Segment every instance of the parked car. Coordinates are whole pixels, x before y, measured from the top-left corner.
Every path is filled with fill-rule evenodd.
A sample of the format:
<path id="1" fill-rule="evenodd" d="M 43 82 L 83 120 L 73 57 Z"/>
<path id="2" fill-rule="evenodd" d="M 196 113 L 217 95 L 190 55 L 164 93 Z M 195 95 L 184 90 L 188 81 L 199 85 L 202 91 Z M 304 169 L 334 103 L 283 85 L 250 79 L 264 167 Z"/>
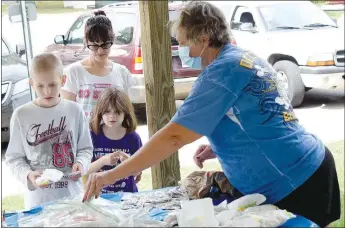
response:
<path id="1" fill-rule="evenodd" d="M 333 20 L 321 9 L 310 1 L 236 1 L 212 1 L 212 3 L 218 5 L 223 11 L 228 21 L 237 45 L 251 51 L 259 56 L 264 58 L 281 74 L 285 76 L 290 100 L 292 101 L 292 105 L 297 106 L 301 104 L 303 100 L 305 91 L 311 88 L 337 89 L 344 90 L 344 33 L 343 28 L 339 28 Z"/>
<path id="2" fill-rule="evenodd" d="M 25 50 L 23 46 L 17 44 L 16 52 L 13 51 L 6 39 L 2 36 L 1 41 L 2 53 L 1 57 L 2 63 L 1 86 L 1 104 L 2 108 L 1 113 L 1 142 L 9 142 L 9 137 L 10 119 L 12 115 L 14 109 L 32 100 L 31 99 L 27 65 L 20 57 L 25 54 Z"/>
<path id="3" fill-rule="evenodd" d="M 338 28 L 336 24 L 324 11 L 314 4 L 308 1 L 303 2 L 297 1 L 209 1 L 213 4 L 218 5 L 226 16 L 234 37 L 234 43 L 241 47 L 252 51 L 259 56 L 264 58 L 281 74 L 285 76 L 290 99 L 293 106 L 298 106 L 302 103 L 305 91 L 313 88 L 344 89 L 344 35 L 342 30 Z M 116 39 L 110 58 L 114 61 L 125 65 L 131 72 L 139 84 L 132 89 L 131 98 L 134 103 L 145 103 L 145 90 L 143 74 L 140 40 L 140 24 L 139 11 L 137 1 L 110 4 L 102 8 L 112 20 L 115 31 Z M 56 36 L 55 43 L 47 47 L 46 51 L 56 53 L 66 65 L 87 57 L 88 50 L 79 53 L 83 46 L 83 35 L 85 22 L 93 14 L 89 12 L 78 17 L 69 30 L 63 35 Z M 184 99 L 188 94 L 197 76 L 199 71 L 182 66 L 177 52 L 178 44 L 176 40 L 172 38 L 172 51 L 173 71 L 175 86 L 175 99 Z M 169 19 L 173 20 L 178 17 L 180 8 L 182 3 L 169 3 Z"/>
<path id="4" fill-rule="evenodd" d="M 145 88 L 143 70 L 143 65 L 141 51 L 140 34 L 141 34 L 139 9 L 138 2 L 123 2 L 121 3 L 115 3 L 107 5 L 102 8 L 110 19 L 111 19 L 115 34 L 115 41 L 109 57 L 114 62 L 119 63 L 127 67 L 132 74 L 138 84 L 131 88 L 130 97 L 134 104 L 145 104 Z M 62 61 L 65 66 L 83 59 L 87 56 L 89 51 L 87 49 L 81 52 L 83 48 L 83 43 L 84 27 L 87 20 L 94 14 L 92 10 L 79 16 L 72 24 L 65 34 L 56 36 L 54 41 L 55 43 L 48 46 L 44 51 L 56 54 Z M 173 37 L 171 40 L 173 74 L 175 90 L 175 96 L 176 100 L 185 99 L 188 95 L 194 82 L 200 71 L 186 67 L 181 65 L 181 61 L 178 55 L 178 43 Z M 180 3 L 169 3 L 169 19 L 172 20 L 176 19 L 179 13 L 178 10 Z"/>

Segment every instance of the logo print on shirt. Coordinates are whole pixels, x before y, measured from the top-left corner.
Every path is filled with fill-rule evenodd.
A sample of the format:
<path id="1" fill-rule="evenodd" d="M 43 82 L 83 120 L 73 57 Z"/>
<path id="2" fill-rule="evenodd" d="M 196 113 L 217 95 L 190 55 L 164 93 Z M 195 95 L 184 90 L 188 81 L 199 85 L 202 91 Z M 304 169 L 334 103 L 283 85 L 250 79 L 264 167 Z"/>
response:
<path id="1" fill-rule="evenodd" d="M 252 69 L 253 67 L 253 62 L 255 61 L 256 57 L 253 53 L 249 52 L 245 52 L 240 61 L 239 65 L 246 68 Z"/>
<path id="2" fill-rule="evenodd" d="M 110 84 L 94 84 L 94 87 L 97 88 L 103 88 L 103 89 L 113 86 Z"/>
<path id="3" fill-rule="evenodd" d="M 60 126 L 54 127 L 54 118 L 51 123 L 51 124 L 48 125 L 48 129 L 40 132 L 40 129 L 42 124 L 32 124 L 27 133 L 26 138 L 27 143 L 31 146 L 36 146 L 42 143 L 59 135 L 65 130 L 66 126 L 65 124 L 66 120 L 66 116 L 62 117 L 61 117 L 59 125 Z"/>
<path id="4" fill-rule="evenodd" d="M 94 90 L 93 95 L 93 99 L 97 100 L 99 97 L 102 91 L 98 90 Z"/>
<path id="5" fill-rule="evenodd" d="M 81 88 L 78 92 L 78 96 L 79 98 L 83 98 L 83 90 Z"/>
<path id="6" fill-rule="evenodd" d="M 84 89 L 80 89 L 78 92 L 78 97 L 81 98 L 89 98 L 90 94 L 90 91 L 88 89 L 82 90 Z"/>
<path id="7" fill-rule="evenodd" d="M 293 109 L 290 103 L 288 96 L 287 91 L 284 85 L 282 77 L 266 62 L 261 62 L 254 65 L 253 71 L 255 71 L 255 76 L 243 90 L 245 93 L 249 93 L 253 96 L 259 97 L 258 105 L 262 115 L 265 115 L 266 117 L 262 124 L 266 124 L 269 121 L 276 116 L 280 115 L 286 124 L 287 120 L 293 121 L 298 119 L 285 118 L 288 116 L 284 116 L 284 112 L 291 114 L 293 113 Z"/>
<path id="8" fill-rule="evenodd" d="M 87 88 L 85 91 L 84 89 L 84 98 L 89 98 L 90 94 L 90 92 Z"/>
<path id="9" fill-rule="evenodd" d="M 57 142 L 52 145 L 53 153 L 53 165 L 58 168 L 71 167 L 73 166 L 74 162 L 74 157 L 72 149 L 72 134 L 70 130 L 68 133 L 65 141 L 60 142 L 60 138 Z"/>

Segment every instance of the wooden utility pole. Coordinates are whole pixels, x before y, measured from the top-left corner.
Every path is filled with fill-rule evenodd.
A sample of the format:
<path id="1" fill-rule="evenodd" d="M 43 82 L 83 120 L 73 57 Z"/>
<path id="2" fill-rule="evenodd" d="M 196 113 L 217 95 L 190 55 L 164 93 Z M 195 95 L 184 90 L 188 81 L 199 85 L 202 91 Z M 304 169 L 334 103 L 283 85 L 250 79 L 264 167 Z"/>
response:
<path id="1" fill-rule="evenodd" d="M 169 21 L 168 6 L 168 0 L 164 1 L 139 1 L 141 28 L 141 45 L 143 57 L 144 71 L 146 94 L 146 110 L 149 133 L 150 137 L 169 122 L 176 111 L 174 85 L 172 70 L 171 42 L 170 33 L 167 26 Z M 173 155 L 164 161 L 152 167 L 152 186 L 154 189 L 171 186 L 176 186 L 180 178 L 180 167 L 177 151 Z"/>

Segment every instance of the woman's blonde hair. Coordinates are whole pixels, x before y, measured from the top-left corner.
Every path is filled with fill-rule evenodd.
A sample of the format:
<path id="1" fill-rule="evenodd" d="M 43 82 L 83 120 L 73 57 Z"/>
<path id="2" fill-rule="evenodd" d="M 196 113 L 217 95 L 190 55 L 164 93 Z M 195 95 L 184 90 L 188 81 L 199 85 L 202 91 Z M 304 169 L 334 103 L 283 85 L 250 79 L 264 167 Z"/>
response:
<path id="1" fill-rule="evenodd" d="M 207 2 L 197 1 L 191 1 L 185 5 L 181 8 L 181 12 L 180 16 L 176 20 L 172 22 L 171 27 L 171 32 L 173 37 L 176 37 L 181 30 L 184 29 L 186 33 L 186 37 L 189 43 L 198 43 L 201 35 L 209 35 L 209 47 L 213 47 L 217 48 L 222 46 L 222 45 L 230 43 L 232 39 L 232 36 L 224 15 L 219 8 Z"/>
<path id="2" fill-rule="evenodd" d="M 116 112 L 120 113 L 124 113 L 124 120 L 122 124 L 123 127 L 126 128 L 128 133 L 135 131 L 137 124 L 137 120 L 135 115 L 134 108 L 130 100 L 130 99 L 126 93 L 118 89 L 114 88 L 106 88 L 101 94 L 99 98 L 97 103 L 95 112 L 92 117 L 90 123 L 90 128 L 97 136 L 100 132 L 101 123 L 103 114 L 108 110 L 109 106 Z"/>

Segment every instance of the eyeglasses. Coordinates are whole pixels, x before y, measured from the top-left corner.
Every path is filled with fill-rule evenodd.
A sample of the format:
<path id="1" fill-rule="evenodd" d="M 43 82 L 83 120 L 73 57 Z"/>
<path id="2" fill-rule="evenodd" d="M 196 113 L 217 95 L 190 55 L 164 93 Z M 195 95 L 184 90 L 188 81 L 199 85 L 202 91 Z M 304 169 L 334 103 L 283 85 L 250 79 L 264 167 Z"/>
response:
<path id="1" fill-rule="evenodd" d="M 113 42 L 107 42 L 105 43 L 104 43 L 100 45 L 87 45 L 87 49 L 88 48 L 93 51 L 99 50 L 97 49 L 100 47 L 102 47 L 102 49 L 109 49 L 113 44 Z"/>

